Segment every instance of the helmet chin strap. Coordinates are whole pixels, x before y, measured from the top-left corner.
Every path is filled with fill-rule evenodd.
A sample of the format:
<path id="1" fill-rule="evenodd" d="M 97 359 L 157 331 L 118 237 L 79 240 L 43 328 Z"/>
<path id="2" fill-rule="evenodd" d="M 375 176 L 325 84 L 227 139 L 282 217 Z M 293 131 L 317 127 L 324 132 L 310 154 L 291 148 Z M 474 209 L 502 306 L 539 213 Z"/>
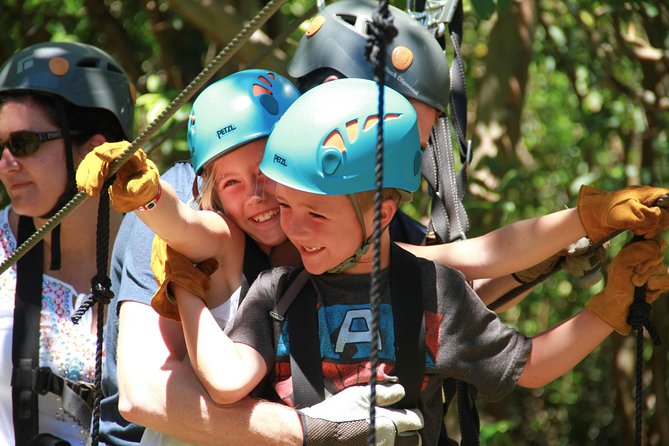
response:
<path id="1" fill-rule="evenodd" d="M 368 237 L 366 238 L 351 256 L 333 268 L 327 271 L 329 273 L 340 273 L 349 269 L 358 264 L 360 258 L 367 253 L 373 242 L 374 232 Z M 363 235 L 366 234 L 366 228 L 360 204 L 357 198 L 354 194 L 348 194 L 353 206 L 357 217 L 362 227 Z M 385 230 L 385 227 L 380 230 Z"/>
<path id="2" fill-rule="evenodd" d="M 77 194 L 76 177 L 76 173 L 74 168 L 73 153 L 73 149 L 69 124 L 66 117 L 65 109 L 61 100 L 55 97 L 56 110 L 57 109 L 59 123 L 64 142 L 64 147 L 66 159 L 67 177 L 67 181 L 65 189 L 52 209 L 48 212 L 39 218 L 48 219 L 52 217 Z M 51 257 L 50 270 L 59 270 L 61 266 L 60 233 L 60 224 L 53 228 L 51 235 Z"/>

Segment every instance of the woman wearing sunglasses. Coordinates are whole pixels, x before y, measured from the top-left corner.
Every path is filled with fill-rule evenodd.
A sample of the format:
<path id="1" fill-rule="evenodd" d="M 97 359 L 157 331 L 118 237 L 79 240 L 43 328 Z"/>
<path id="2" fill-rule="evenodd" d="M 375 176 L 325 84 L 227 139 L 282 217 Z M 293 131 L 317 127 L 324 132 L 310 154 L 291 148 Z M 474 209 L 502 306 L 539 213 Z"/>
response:
<path id="1" fill-rule="evenodd" d="M 91 288 L 91 279 L 96 273 L 95 233 L 98 199 L 89 199 L 0 277 L 0 445 L 33 445 L 56 444 L 61 439 L 73 445 L 85 444 L 88 438 L 96 353 L 95 319 L 90 310 L 76 326 L 70 319 Z M 0 179 L 11 204 L 0 211 L 0 263 L 24 241 L 76 194 L 75 174 L 78 164 L 88 151 L 106 141 L 132 139 L 134 93 L 126 74 L 115 60 L 96 47 L 75 43 L 44 43 L 28 47 L 7 60 L 0 69 Z M 112 211 L 110 237 L 110 248 L 123 216 Z"/>

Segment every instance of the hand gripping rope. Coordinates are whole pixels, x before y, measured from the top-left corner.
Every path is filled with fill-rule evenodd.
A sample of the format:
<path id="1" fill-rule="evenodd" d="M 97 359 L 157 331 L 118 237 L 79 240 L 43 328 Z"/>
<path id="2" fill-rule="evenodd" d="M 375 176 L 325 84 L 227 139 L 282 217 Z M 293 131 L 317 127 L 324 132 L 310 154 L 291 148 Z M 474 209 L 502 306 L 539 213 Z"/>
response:
<path id="1" fill-rule="evenodd" d="M 81 306 L 72 317 L 73 322 L 77 323 L 86 311 L 98 302 L 97 323 L 97 341 L 94 402 L 92 432 L 92 446 L 98 446 L 100 411 L 102 351 L 104 316 L 104 304 L 108 304 L 113 296 L 110 287 L 110 280 L 107 275 L 109 236 L 109 205 L 108 188 L 114 175 L 124 163 L 158 131 L 176 111 L 188 101 L 246 42 L 283 4 L 286 0 L 270 0 L 240 31 L 212 61 L 180 93 L 132 142 L 125 152 L 111 164 L 108 179 L 101 193 L 98 213 L 97 248 L 97 274 L 91 280 L 91 295 Z M 61 222 L 88 197 L 84 192 L 78 192 L 70 201 L 13 252 L 0 266 L 0 276 L 43 239 L 45 235 Z"/>
<path id="2" fill-rule="evenodd" d="M 655 347 L 661 345 L 661 340 L 651 320 L 652 308 L 650 304 L 646 302 L 646 288 L 642 287 L 635 287 L 634 300 L 630 307 L 627 321 L 630 325 L 636 336 L 635 399 L 635 446 L 640 446 L 642 442 L 642 413 L 643 409 L 642 400 L 643 344 L 643 331 L 645 327 Z M 524 283 L 507 293 L 488 305 L 490 309 L 495 310 L 508 302 L 515 297 L 541 283 L 561 268 L 559 261 L 552 270 L 538 277 L 532 282 Z M 590 246 L 590 252 L 603 245 L 625 231 L 617 231 L 601 241 Z M 669 208 L 669 193 L 659 198 L 653 205 L 665 209 Z M 632 242 L 643 240 L 643 236 L 633 236 Z"/>

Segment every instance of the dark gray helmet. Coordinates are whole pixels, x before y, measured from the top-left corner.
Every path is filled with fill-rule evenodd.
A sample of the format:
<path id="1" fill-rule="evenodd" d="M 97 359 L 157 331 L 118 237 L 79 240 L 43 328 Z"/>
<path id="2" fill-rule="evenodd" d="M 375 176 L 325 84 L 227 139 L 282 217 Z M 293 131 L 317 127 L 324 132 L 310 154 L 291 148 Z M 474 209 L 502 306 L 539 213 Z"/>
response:
<path id="1" fill-rule="evenodd" d="M 44 93 L 57 96 L 77 106 L 98 108 L 107 110 L 115 116 L 126 137 L 132 140 L 135 92 L 125 72 L 117 62 L 105 52 L 93 46 L 80 43 L 60 42 L 62 43 L 48 42 L 33 45 L 21 50 L 6 61 L 0 69 L 0 92 L 24 91 L 29 92 Z"/>
<path id="2" fill-rule="evenodd" d="M 319 69 L 328 68 L 335 70 L 350 78 L 373 79 L 373 65 L 365 58 L 365 47 L 369 33 L 369 25 L 372 21 L 377 5 L 375 1 L 361 0 L 342 0 L 325 7 L 313 18 L 307 31 L 300 41 L 295 54 L 288 67 L 288 73 L 295 78 L 301 78 Z M 390 6 L 394 26 L 398 29 L 398 34 L 387 48 L 386 59 L 386 85 L 408 97 L 417 99 L 445 112 L 449 98 L 449 69 L 444 51 L 432 34 L 406 13 L 397 8 Z"/>

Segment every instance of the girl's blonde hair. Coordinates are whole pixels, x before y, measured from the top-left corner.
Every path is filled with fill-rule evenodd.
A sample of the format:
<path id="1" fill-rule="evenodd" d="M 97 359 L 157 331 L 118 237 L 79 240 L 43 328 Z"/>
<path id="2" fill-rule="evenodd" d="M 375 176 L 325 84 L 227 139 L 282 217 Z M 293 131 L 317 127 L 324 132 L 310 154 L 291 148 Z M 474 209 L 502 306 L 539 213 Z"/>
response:
<path id="1" fill-rule="evenodd" d="M 209 166 L 205 166 L 202 174 L 203 180 L 202 188 L 195 201 L 199 205 L 200 209 L 208 210 L 218 212 L 224 212 L 223 207 L 219 200 L 216 190 L 216 182 L 213 174 Z"/>

